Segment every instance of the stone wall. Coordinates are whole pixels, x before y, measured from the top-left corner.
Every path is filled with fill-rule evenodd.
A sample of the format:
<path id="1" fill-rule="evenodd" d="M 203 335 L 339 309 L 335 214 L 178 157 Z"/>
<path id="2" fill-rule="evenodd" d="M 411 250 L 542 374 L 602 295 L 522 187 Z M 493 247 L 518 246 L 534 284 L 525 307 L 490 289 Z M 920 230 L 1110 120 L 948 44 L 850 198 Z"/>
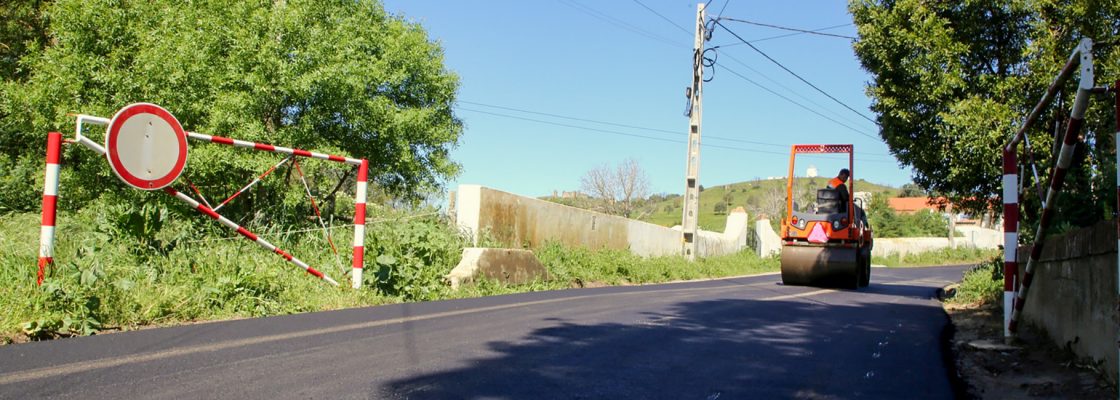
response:
<path id="1" fill-rule="evenodd" d="M 1107 376 L 1116 378 L 1118 365 L 1117 328 L 1120 324 L 1117 270 L 1117 229 L 1115 221 L 1105 221 L 1095 226 L 1074 231 L 1061 236 L 1047 238 L 1029 290 L 1022 317 L 1024 323 L 1043 330 L 1059 347 L 1068 348 L 1080 356 L 1101 362 Z M 1020 275 L 1024 274 L 1030 250 L 1028 245 L 1019 248 Z"/>

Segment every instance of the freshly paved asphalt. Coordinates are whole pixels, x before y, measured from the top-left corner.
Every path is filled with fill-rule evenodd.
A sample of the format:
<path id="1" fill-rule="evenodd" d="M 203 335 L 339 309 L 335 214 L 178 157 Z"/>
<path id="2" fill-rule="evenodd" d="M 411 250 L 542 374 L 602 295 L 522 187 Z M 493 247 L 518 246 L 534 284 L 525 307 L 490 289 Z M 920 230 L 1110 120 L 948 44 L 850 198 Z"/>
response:
<path id="1" fill-rule="evenodd" d="M 775 275 L 658 285 L 553 291 L 463 300 L 406 304 L 145 330 L 0 347 L 0 399 L 55 398 L 112 399 L 141 398 L 173 399 L 198 398 L 277 399 L 291 398 L 488 399 L 749 399 L 792 398 L 943 399 L 955 397 L 941 344 L 949 322 L 935 297 L 937 288 L 959 280 L 965 267 L 873 270 L 872 286 L 858 291 L 782 286 Z"/>

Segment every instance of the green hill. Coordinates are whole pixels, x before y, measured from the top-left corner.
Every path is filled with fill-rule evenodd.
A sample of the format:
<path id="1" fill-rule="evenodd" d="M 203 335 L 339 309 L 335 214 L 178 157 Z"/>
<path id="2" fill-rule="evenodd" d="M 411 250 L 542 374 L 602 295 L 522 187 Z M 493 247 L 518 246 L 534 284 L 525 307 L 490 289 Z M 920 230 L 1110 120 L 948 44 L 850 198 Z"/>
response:
<path id="1" fill-rule="evenodd" d="M 743 206 L 753 219 L 760 214 L 768 214 L 776 219 L 784 207 L 786 192 L 786 178 L 775 179 L 751 181 L 708 187 L 701 192 L 700 201 L 699 225 L 701 229 L 718 232 L 724 229 L 727 211 Z M 682 195 L 674 194 L 665 196 L 654 195 L 643 208 L 638 219 L 665 226 L 680 225 L 682 218 Z M 885 192 L 893 196 L 898 195 L 899 189 L 872 183 L 862 180 L 856 180 L 854 188 L 857 192 Z M 795 188 L 802 188 L 802 195 L 806 195 L 804 188 L 811 186 L 820 188 L 826 185 L 830 177 L 795 178 Z M 717 207 L 718 203 L 723 203 L 723 207 Z"/>

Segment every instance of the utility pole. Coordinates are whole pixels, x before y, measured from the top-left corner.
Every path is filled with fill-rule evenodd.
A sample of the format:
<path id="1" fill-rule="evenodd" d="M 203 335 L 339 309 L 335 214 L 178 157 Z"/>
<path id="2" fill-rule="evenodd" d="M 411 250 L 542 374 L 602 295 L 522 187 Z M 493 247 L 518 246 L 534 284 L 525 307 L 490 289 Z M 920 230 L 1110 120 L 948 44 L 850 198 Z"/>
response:
<path id="1" fill-rule="evenodd" d="M 705 6 L 702 2 L 697 5 L 697 13 L 693 60 L 693 80 L 686 94 L 689 99 L 688 114 L 690 120 L 688 138 L 688 149 L 686 163 L 686 187 L 683 200 L 682 225 L 682 255 L 690 261 L 695 260 L 698 223 L 699 203 L 700 194 L 698 184 L 700 160 L 700 148 L 702 109 L 703 59 L 704 44 L 706 35 L 705 20 Z"/>

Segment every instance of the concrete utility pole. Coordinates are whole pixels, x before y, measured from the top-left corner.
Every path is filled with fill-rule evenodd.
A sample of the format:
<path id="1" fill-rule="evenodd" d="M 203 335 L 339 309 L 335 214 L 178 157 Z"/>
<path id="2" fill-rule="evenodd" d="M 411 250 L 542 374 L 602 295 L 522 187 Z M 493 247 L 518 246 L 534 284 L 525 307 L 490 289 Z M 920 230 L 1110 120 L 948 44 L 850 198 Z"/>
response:
<path id="1" fill-rule="evenodd" d="M 706 33 L 705 24 L 705 7 L 704 3 L 698 3 L 694 48 L 693 73 L 693 80 L 687 94 L 689 99 L 688 115 L 690 119 L 688 138 L 688 148 L 686 166 L 686 187 L 683 199 L 682 226 L 682 255 L 690 261 L 695 260 L 698 223 L 699 203 L 700 194 L 698 184 L 700 160 L 700 148 L 702 109 L 703 53 Z"/>
<path id="2" fill-rule="evenodd" d="M 953 211 L 953 207 L 952 203 L 949 203 L 946 210 L 948 215 L 948 244 L 951 249 L 956 248 L 955 243 L 956 226 L 955 215 Z"/>

